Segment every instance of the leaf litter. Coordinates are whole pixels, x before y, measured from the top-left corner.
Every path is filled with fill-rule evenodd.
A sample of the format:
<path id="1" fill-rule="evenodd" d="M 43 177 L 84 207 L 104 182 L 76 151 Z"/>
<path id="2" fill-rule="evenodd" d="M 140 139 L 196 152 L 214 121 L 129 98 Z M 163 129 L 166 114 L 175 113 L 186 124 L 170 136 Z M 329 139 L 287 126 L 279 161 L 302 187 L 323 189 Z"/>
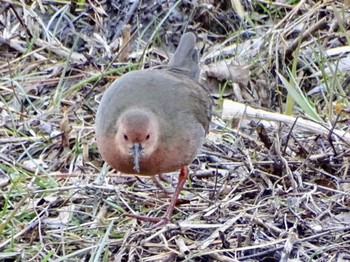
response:
<path id="1" fill-rule="evenodd" d="M 9 261 L 79 261 L 83 260 L 128 261 L 349 261 L 350 231 L 349 134 L 348 41 L 349 15 L 347 2 L 331 1 L 124 1 L 103 2 L 53 1 L 2 1 L 0 7 L 0 183 L 1 191 L 0 258 Z M 210 132 L 201 152 L 190 167 L 191 174 L 170 224 L 157 230 L 149 230 L 151 225 L 126 217 L 125 213 L 136 213 L 155 217 L 164 214 L 170 198 L 147 177 L 136 178 L 109 170 L 98 154 L 94 138 L 94 117 L 100 96 L 110 83 L 127 71 L 165 64 L 185 31 L 196 31 L 203 70 L 202 81 L 213 85 L 217 106 Z M 297 100 L 293 102 L 294 118 L 284 113 L 288 105 L 287 81 L 292 87 L 298 86 L 323 123 L 315 123 Z M 170 192 L 177 183 L 177 173 L 162 175 L 162 182 Z M 240 102 L 231 108 L 233 113 L 223 121 L 227 100 Z M 243 105 L 248 113 L 239 113 Z M 301 126 L 298 119 L 306 119 Z"/>

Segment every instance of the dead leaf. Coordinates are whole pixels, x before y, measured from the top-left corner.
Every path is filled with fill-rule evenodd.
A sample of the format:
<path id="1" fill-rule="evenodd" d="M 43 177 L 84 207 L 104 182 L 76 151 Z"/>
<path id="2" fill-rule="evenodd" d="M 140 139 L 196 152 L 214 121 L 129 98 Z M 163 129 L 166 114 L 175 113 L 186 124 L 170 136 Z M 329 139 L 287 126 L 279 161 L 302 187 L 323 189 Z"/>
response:
<path id="1" fill-rule="evenodd" d="M 118 60 L 121 62 L 125 62 L 128 60 L 129 52 L 130 52 L 129 47 L 131 31 L 131 26 L 128 24 L 123 27 L 121 36 L 120 41 L 120 48 Z"/>
<path id="2" fill-rule="evenodd" d="M 238 83 L 240 88 L 243 88 L 247 86 L 249 81 L 249 71 L 241 65 L 236 64 L 232 61 L 228 60 L 223 60 L 218 62 L 207 65 L 202 66 L 200 81 L 201 81 L 201 84 L 205 85 L 214 95 L 221 92 L 218 87 L 219 86 L 218 82 L 225 81 L 231 81 L 235 83 Z M 229 89 L 224 90 L 224 94 L 233 93 Z"/>
<path id="3" fill-rule="evenodd" d="M 65 109 L 63 113 L 63 117 L 60 123 L 60 129 L 62 133 L 61 134 L 62 142 L 62 146 L 65 147 L 69 147 L 69 134 L 72 128 L 71 127 L 69 124 L 69 119 L 68 115 L 69 109 Z"/>

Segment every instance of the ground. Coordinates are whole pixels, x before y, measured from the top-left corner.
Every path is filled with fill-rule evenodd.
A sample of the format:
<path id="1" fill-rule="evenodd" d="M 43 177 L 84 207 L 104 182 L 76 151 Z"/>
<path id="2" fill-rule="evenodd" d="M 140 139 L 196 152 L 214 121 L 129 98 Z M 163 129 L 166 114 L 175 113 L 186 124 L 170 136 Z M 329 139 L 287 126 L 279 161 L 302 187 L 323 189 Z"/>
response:
<path id="1" fill-rule="evenodd" d="M 267 1 L 261 0 L 201 1 L 23 1 L 1 0 L 0 5 L 0 183 L 1 190 L 0 261 L 350 261 L 349 84 L 349 1 Z M 98 153 L 94 136 L 94 117 L 102 94 L 114 80 L 128 71 L 165 64 L 175 49 L 182 34 L 188 30 L 196 33 L 201 61 L 201 83 L 210 89 L 216 104 L 210 130 L 200 154 L 189 168 L 190 174 L 170 224 L 153 230 L 151 223 L 137 221 L 124 215 L 130 213 L 162 217 L 171 198 L 146 177 L 136 177 L 118 173 L 105 164 Z M 176 186 L 178 173 L 162 174 L 162 182 L 170 191 Z"/>

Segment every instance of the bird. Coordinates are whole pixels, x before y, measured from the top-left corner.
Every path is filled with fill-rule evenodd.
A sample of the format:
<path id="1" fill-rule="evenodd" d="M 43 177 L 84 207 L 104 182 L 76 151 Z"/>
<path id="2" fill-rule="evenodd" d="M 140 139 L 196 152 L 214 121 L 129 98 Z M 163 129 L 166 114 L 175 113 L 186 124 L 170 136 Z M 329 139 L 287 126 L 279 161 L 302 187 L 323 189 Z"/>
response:
<path id="1" fill-rule="evenodd" d="M 196 37 L 191 31 L 182 35 L 178 46 L 167 65 L 155 68 L 136 70 L 127 73 L 114 81 L 106 90 L 103 95 L 97 110 L 95 122 L 95 132 L 97 147 L 102 157 L 111 167 L 120 172 L 137 176 L 153 176 L 180 170 L 177 186 L 164 216 L 160 218 L 142 216 L 131 214 L 127 215 L 142 221 L 154 222 L 158 226 L 169 223 L 179 195 L 186 181 L 188 174 L 187 166 L 193 162 L 201 148 L 208 130 L 211 119 L 213 102 L 210 92 L 198 82 L 199 72 L 198 52 L 196 48 Z"/>

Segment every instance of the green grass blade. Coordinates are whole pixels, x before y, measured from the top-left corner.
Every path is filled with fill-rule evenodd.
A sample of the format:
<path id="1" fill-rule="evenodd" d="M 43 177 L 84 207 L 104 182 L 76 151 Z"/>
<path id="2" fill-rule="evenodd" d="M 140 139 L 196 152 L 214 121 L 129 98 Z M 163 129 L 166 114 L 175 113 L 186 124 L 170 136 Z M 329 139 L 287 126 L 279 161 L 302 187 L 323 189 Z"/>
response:
<path id="1" fill-rule="evenodd" d="M 277 72 L 278 75 L 285 88 L 287 89 L 288 93 L 293 99 L 302 109 L 305 113 L 307 115 L 313 119 L 320 122 L 323 122 L 322 118 L 319 116 L 314 107 L 308 100 L 304 94 L 302 92 L 299 86 L 294 82 L 293 84 L 289 82 L 286 78 L 279 73 Z"/>

